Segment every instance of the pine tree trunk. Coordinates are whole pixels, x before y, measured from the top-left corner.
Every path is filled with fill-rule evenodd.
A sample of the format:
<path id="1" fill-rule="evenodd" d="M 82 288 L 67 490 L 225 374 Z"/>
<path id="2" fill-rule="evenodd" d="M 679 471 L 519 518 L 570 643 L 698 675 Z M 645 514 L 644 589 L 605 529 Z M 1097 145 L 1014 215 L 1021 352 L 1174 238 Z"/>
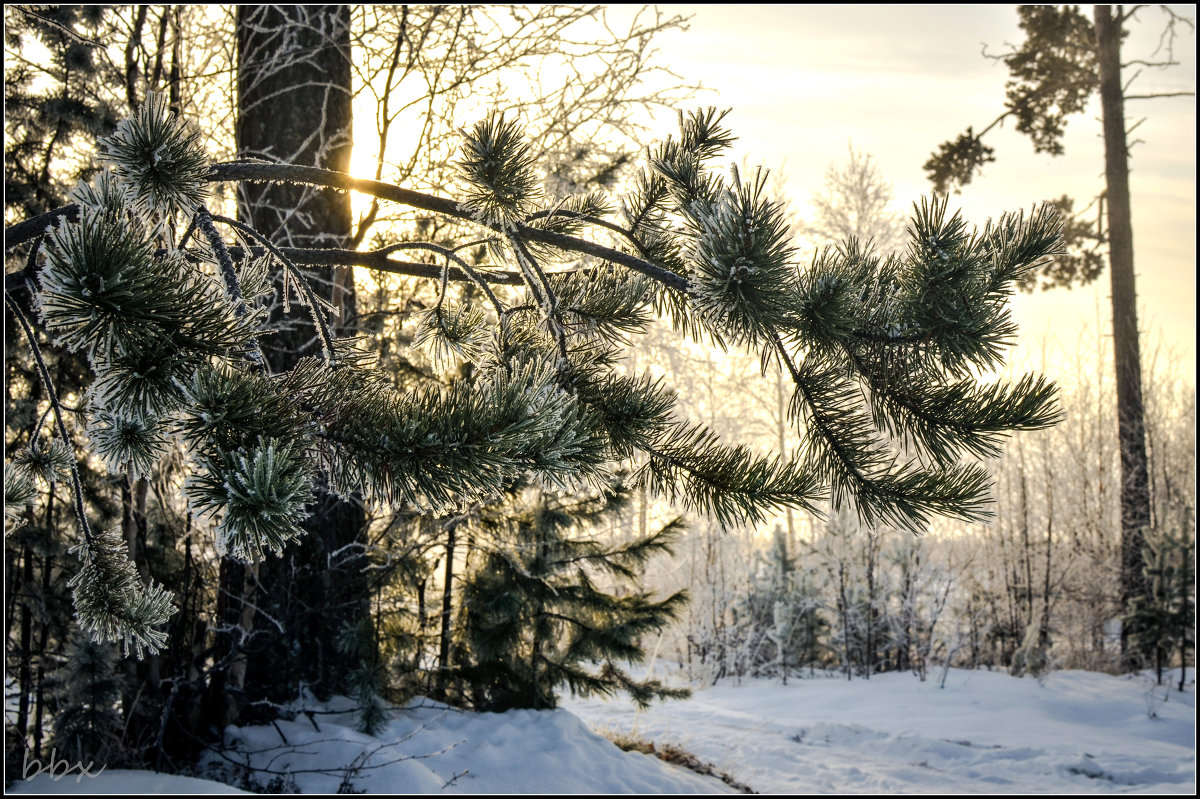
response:
<path id="1" fill-rule="evenodd" d="M 127 471 L 121 487 L 122 517 L 122 530 L 130 556 L 138 571 L 140 581 L 147 585 L 151 578 L 149 564 L 146 557 L 147 523 L 146 512 L 149 485 L 146 479 L 133 477 L 132 472 Z M 145 699 L 155 695 L 161 686 L 161 658 L 159 654 L 147 654 L 144 659 L 124 658 L 122 662 L 124 673 L 123 702 L 127 719 L 132 714 L 139 699 Z"/>
<path id="2" fill-rule="evenodd" d="M 29 706 L 30 694 L 32 690 L 31 650 L 32 622 L 32 614 L 29 605 L 29 600 L 20 603 L 20 622 L 18 682 L 19 691 L 16 728 L 19 738 L 24 741 L 28 732 Z M 33 580 L 33 551 L 27 544 L 22 551 L 22 578 L 18 592 L 22 587 L 26 591 L 31 591 Z"/>
<path id="3" fill-rule="evenodd" d="M 870 529 L 867 533 L 867 563 L 866 561 L 868 594 L 867 621 L 865 648 L 865 664 L 866 678 L 870 679 L 876 663 L 877 653 L 876 629 L 878 624 L 878 616 L 875 591 L 876 587 L 876 571 L 878 548 L 878 532 Z"/>
<path id="4" fill-rule="evenodd" d="M 237 8 L 238 98 L 237 142 L 239 156 L 348 171 L 351 145 L 350 11 L 347 6 L 242 6 Z M 247 698 L 292 699 L 301 680 L 311 685 L 319 694 L 341 689 L 346 675 L 358 665 L 335 657 L 337 635 L 370 610 L 370 590 L 362 568 L 365 549 L 365 512 L 360 502 L 340 500 L 327 492 L 319 479 L 304 539 L 259 565 L 258 606 L 284 627 L 281 640 L 274 625 L 257 624 L 245 671 Z M 240 218 L 279 245 L 298 247 L 342 247 L 349 242 L 352 229 L 348 194 L 295 185 L 238 184 L 238 210 Z M 262 340 L 263 352 L 274 374 L 292 368 L 301 358 L 323 356 L 311 312 L 294 297 L 284 299 L 281 275 L 277 275 L 275 296 L 269 319 L 276 331 Z M 353 316 L 353 282 L 329 267 L 303 270 L 315 294 L 341 308 L 345 317 Z M 223 567 L 224 589 L 242 596 L 241 568 Z M 227 608 L 227 622 L 237 618 L 241 627 L 252 624 L 239 606 Z"/>
<path id="5" fill-rule="evenodd" d="M 450 524 L 447 528 L 447 538 L 445 548 L 445 565 L 441 617 L 436 695 L 444 700 L 446 694 L 447 680 L 450 667 L 449 658 L 451 634 L 451 628 L 453 576 L 453 567 L 456 539 L 456 525 Z"/>
<path id="6" fill-rule="evenodd" d="M 1042 451 L 1046 492 L 1046 549 L 1044 566 L 1043 589 L 1043 605 L 1039 636 L 1039 646 L 1044 648 L 1048 647 L 1050 642 L 1051 579 L 1053 541 L 1054 507 L 1054 493 L 1053 476 L 1047 448 L 1043 443 Z"/>
<path id="7" fill-rule="evenodd" d="M 46 675 L 47 649 L 50 630 L 50 620 L 47 616 L 42 622 L 37 651 L 39 655 L 36 684 L 33 736 L 34 757 L 41 759 L 43 735 L 46 731 L 44 716 L 46 705 Z M 47 554 L 42 561 L 42 597 L 51 597 L 52 584 L 53 554 Z M 53 525 L 54 489 L 49 494 L 45 528 L 49 531 L 54 529 Z"/>
<path id="8" fill-rule="evenodd" d="M 902 645 L 899 649 L 901 658 L 897 669 L 906 671 L 911 668 L 913 660 L 913 642 L 915 634 L 913 619 L 914 607 L 915 579 L 910 555 L 906 553 L 904 558 L 902 582 L 903 588 L 901 596 L 903 620 L 902 635 Z"/>
<path id="9" fill-rule="evenodd" d="M 543 709 L 539 668 L 545 659 L 546 642 L 550 632 L 548 623 L 545 590 L 549 585 L 552 570 L 549 560 L 549 532 L 545 520 L 545 498 L 543 493 L 539 496 L 538 505 L 530 531 L 535 549 L 534 557 L 528 568 L 537 592 L 530 617 L 532 632 L 529 665 L 530 669 L 531 705 L 534 710 Z M 547 687 L 547 694 L 551 693 L 553 684 Z M 546 680 L 553 681 L 548 675 Z"/>
<path id="10" fill-rule="evenodd" d="M 1029 534 L 1029 510 L 1027 478 L 1023 454 L 1023 450 L 1018 446 L 1020 473 L 1021 534 L 1022 544 L 1022 563 L 1024 567 L 1025 609 L 1024 627 L 1027 629 L 1034 622 L 1034 596 L 1032 563 L 1034 556 Z"/>
<path id="11" fill-rule="evenodd" d="M 1121 599 L 1123 608 L 1128 608 L 1133 599 L 1146 594 L 1143 566 L 1143 550 L 1145 531 L 1149 521 L 1149 501 L 1143 403 L 1140 366 L 1127 149 L 1120 62 L 1121 7 L 1117 6 L 1117 20 L 1113 18 L 1112 7 L 1096 5 L 1094 10 L 1105 149 L 1105 165 L 1113 323 L 1113 341 L 1116 376 L 1121 472 Z M 1121 640 L 1123 666 L 1127 669 L 1136 667 L 1127 634 L 1123 628 Z"/>
<path id="12" fill-rule="evenodd" d="M 843 654 L 847 680 L 851 680 L 852 662 L 851 658 L 850 635 L 848 613 L 848 602 L 846 588 L 846 579 L 844 562 L 838 561 L 838 578 L 839 582 L 838 607 L 841 621 L 843 644 Z"/>
<path id="13" fill-rule="evenodd" d="M 1187 658 L 1190 632 L 1194 638 L 1195 572 L 1195 546 L 1193 525 L 1194 509 L 1185 505 L 1182 514 L 1182 531 L 1183 549 L 1181 561 L 1179 590 L 1180 596 L 1178 611 L 1178 645 L 1181 666 L 1178 690 L 1183 693 L 1186 684 Z"/>

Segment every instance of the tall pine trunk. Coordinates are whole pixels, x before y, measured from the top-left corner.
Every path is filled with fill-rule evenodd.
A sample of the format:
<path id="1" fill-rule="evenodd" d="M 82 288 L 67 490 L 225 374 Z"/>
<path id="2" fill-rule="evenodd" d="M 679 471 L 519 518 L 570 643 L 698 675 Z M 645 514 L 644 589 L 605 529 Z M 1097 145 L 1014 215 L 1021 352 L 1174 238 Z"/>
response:
<path id="1" fill-rule="evenodd" d="M 451 665 L 450 656 L 452 613 L 452 601 L 454 573 L 453 569 L 456 541 L 456 524 L 452 523 L 446 526 L 445 565 L 442 596 L 441 621 L 438 656 L 438 666 L 435 687 L 436 696 L 440 699 L 445 699 Z M 435 524 L 431 516 L 426 521 L 431 527 Z"/>
<path id="2" fill-rule="evenodd" d="M 1096 40 L 1100 77 L 1100 94 L 1105 146 L 1105 165 L 1113 323 L 1113 342 L 1116 376 L 1121 473 L 1121 602 L 1126 609 L 1135 598 L 1146 594 L 1143 570 L 1143 546 L 1150 515 L 1146 447 L 1134 270 L 1128 159 L 1120 65 L 1121 7 L 1117 7 L 1117 17 L 1114 21 L 1112 7 L 1096 5 L 1094 9 Z M 1130 651 L 1127 633 L 1123 629 L 1121 643 L 1123 665 L 1128 669 L 1136 666 L 1135 653 Z"/>
<path id="3" fill-rule="evenodd" d="M 879 622 L 876 593 L 876 576 L 879 544 L 878 531 L 874 530 L 867 530 L 866 573 L 868 596 L 864 661 L 866 678 L 870 679 L 875 669 L 877 660 L 877 640 L 876 633 Z"/>
<path id="4" fill-rule="evenodd" d="M 224 691 L 245 701 L 293 699 L 302 682 L 320 695 L 344 688 L 345 678 L 357 665 L 337 656 L 337 636 L 370 610 L 370 591 L 363 571 L 366 515 L 360 502 L 341 500 L 324 490 L 320 479 L 302 540 L 260 564 L 256 577 L 230 558 L 221 563 L 222 620 L 226 628 L 224 652 L 235 646 L 244 650 L 229 662 Z M 238 6 L 236 13 L 238 116 L 236 130 L 239 156 L 348 171 L 351 148 L 350 12 L 347 6 Z M 349 195 L 305 186 L 243 183 L 238 185 L 238 215 L 278 245 L 307 248 L 347 246 L 352 234 Z M 311 312 L 294 297 L 284 300 L 282 275 L 278 275 L 270 319 L 276 330 L 262 340 L 263 352 L 273 374 L 292 368 L 300 358 L 323 356 Z M 348 275 L 326 267 L 304 269 L 314 293 L 342 311 L 342 320 L 354 316 L 353 284 Z M 248 605 L 247 591 L 254 591 L 256 611 Z M 225 721 L 231 721 L 240 708 L 227 709 Z"/>

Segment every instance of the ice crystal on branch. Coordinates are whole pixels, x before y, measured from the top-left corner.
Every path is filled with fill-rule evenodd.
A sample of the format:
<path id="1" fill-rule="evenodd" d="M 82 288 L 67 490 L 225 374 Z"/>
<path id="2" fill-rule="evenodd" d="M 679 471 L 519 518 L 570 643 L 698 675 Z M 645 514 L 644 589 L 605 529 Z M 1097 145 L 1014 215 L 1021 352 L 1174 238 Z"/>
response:
<path id="1" fill-rule="evenodd" d="M 100 457 L 111 472 L 119 472 L 128 467 L 134 477 L 149 477 L 153 468 L 170 447 L 168 433 L 157 419 L 147 423 L 139 419 L 132 419 L 104 410 L 98 410 L 93 415 L 87 431 L 94 453 Z"/>
<path id="2" fill-rule="evenodd" d="M 6 464 L 4 471 L 4 506 L 5 534 L 22 526 L 21 517 L 26 507 L 37 497 L 37 489 L 32 475 L 29 470 L 14 463 L 10 466 Z"/>
<path id="3" fill-rule="evenodd" d="M 458 164 L 460 173 L 468 185 L 459 207 L 484 225 L 510 228 L 528 212 L 539 192 L 540 182 L 535 171 L 535 161 L 518 125 L 501 114 L 492 113 L 465 135 Z"/>
<path id="4" fill-rule="evenodd" d="M 299 444 L 261 437 L 253 448 L 242 448 L 203 459 L 199 470 L 186 483 L 185 490 L 193 509 L 200 515 L 218 515 L 216 551 L 250 562 L 260 562 L 268 552 L 279 554 L 287 543 L 303 535 L 300 524 L 307 516 L 306 505 L 312 501 L 314 470 Z"/>
<path id="5" fill-rule="evenodd" d="M 714 201 L 696 199 L 685 209 L 693 232 L 686 251 L 693 270 L 692 284 L 695 302 L 702 314 L 718 318 L 731 332 L 735 341 L 761 345 L 773 330 L 786 323 L 790 310 L 788 285 L 795 280 L 794 249 L 790 246 L 788 228 L 780 205 L 764 197 L 766 173 L 758 172 L 750 185 L 743 183 L 735 167 L 732 174 L 732 186 L 720 188 Z"/>
<path id="6" fill-rule="evenodd" d="M 107 151 L 100 157 L 109 163 L 115 175 L 125 187 L 127 201 L 153 218 L 166 219 L 179 212 L 189 215 L 206 197 L 209 168 L 205 154 L 199 143 L 199 132 L 189 131 L 182 120 L 170 114 L 165 95 L 151 92 L 134 114 L 120 123 L 112 136 L 100 142 Z"/>
<path id="7" fill-rule="evenodd" d="M 74 590 L 76 613 L 80 626 L 98 641 L 120 641 L 126 654 L 133 650 L 141 658 L 145 649 L 154 655 L 166 642 L 166 633 L 153 628 L 166 622 L 175 611 L 171 604 L 172 594 L 159 585 L 142 586 L 119 530 L 112 529 L 95 535 L 92 541 L 85 541 L 71 550 L 82 560 L 82 568 L 68 583 Z"/>
<path id="8" fill-rule="evenodd" d="M 13 463 L 19 469 L 25 470 L 30 476 L 48 483 L 54 483 L 65 478 L 69 478 L 71 468 L 74 462 L 74 453 L 69 445 L 57 438 L 48 440 L 37 437 L 26 447 L 18 451 L 13 457 Z"/>

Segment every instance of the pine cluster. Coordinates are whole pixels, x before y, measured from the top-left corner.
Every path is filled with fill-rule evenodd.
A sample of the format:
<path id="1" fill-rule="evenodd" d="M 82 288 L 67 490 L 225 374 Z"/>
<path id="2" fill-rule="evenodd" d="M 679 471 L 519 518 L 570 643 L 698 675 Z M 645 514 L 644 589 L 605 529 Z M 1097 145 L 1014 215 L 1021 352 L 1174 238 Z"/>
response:
<path id="1" fill-rule="evenodd" d="M 649 150 L 644 167 L 622 197 L 541 198 L 537 168 L 515 122 L 495 115 L 463 135 L 461 202 L 420 201 L 476 223 L 487 257 L 473 266 L 448 246 L 420 243 L 441 268 L 436 304 L 423 315 L 418 342 L 458 375 L 408 392 L 397 390 L 355 340 L 334 338 L 327 309 L 309 289 L 292 258 L 246 225 L 212 215 L 205 207 L 208 166 L 194 132 L 155 96 L 104 141 L 104 171 L 75 191 L 79 220 L 61 219 L 38 244 L 36 311 L 56 345 L 87 356 L 95 375 L 84 408 L 93 447 L 110 469 L 145 475 L 173 442 L 185 448 L 192 473 L 185 490 L 193 515 L 214 520 L 218 551 L 255 563 L 298 537 L 318 474 L 342 497 L 358 492 L 369 503 L 446 514 L 500 499 L 518 483 L 565 494 L 601 490 L 618 471 L 630 470 L 628 482 L 730 525 L 760 522 L 786 507 L 814 509 L 824 498 L 855 507 L 863 521 L 921 529 L 933 514 L 985 518 L 988 476 L 973 458 L 994 455 L 1006 433 L 1054 423 L 1054 388 L 1036 375 L 1010 385 L 978 383 L 976 374 L 996 367 L 1014 331 L 1004 303 L 1014 284 L 1057 246 L 1058 224 L 1050 210 L 1011 215 L 974 233 L 940 201 L 921 205 L 913 220 L 906 252 L 881 256 L 854 240 L 797 265 L 780 205 L 766 196 L 764 176 L 721 175 L 710 164 L 734 139 L 715 110 L 680 116 L 680 134 Z M 621 352 L 657 313 L 668 313 L 679 332 L 758 351 L 764 371 L 782 368 L 794 383 L 790 419 L 805 430 L 804 448 L 795 459 L 757 455 L 682 417 L 663 382 L 621 373 Z M 118 535 L 91 532 L 79 502 L 82 570 L 73 581 L 79 618 L 95 636 L 153 652 L 162 640 L 152 629 L 172 612 L 166 592 L 139 584 Z M 273 374 L 259 352 L 258 339 L 270 333 L 261 295 L 277 269 L 316 323 L 324 354 Z M 499 558 L 491 565 L 520 582 L 533 568 Z M 22 496 L 23 476 L 6 472 L 6 495 Z M 570 645 L 583 655 L 607 647 L 582 638 Z M 593 677 L 566 671 L 564 679 L 587 686 Z M 627 618 L 659 618 L 648 605 Z M 549 530 L 545 508 L 530 529 Z M 543 536 L 535 549 L 566 547 Z M 594 229 L 605 245 L 582 238 Z M 605 679 L 632 683 L 615 671 Z"/>

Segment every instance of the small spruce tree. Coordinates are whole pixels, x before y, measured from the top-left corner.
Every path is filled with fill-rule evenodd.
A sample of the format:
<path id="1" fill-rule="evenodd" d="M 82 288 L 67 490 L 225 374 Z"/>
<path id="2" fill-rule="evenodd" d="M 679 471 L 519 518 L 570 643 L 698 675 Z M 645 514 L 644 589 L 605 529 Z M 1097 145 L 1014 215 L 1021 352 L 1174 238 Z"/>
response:
<path id="1" fill-rule="evenodd" d="M 122 720 L 118 708 L 121 691 L 121 681 L 117 673 L 118 653 L 114 646 L 77 633 L 68 644 L 64 669 L 59 674 L 59 708 L 53 722 L 54 733 L 52 743 L 58 757 L 71 763 L 106 765 L 113 763 L 120 750 Z"/>
<path id="2" fill-rule="evenodd" d="M 381 700 L 385 684 L 385 675 L 383 665 L 380 661 L 375 628 L 370 619 L 364 618 L 352 626 L 348 625 L 342 629 L 337 641 L 338 652 L 348 663 L 357 664 L 349 673 L 351 695 L 358 703 L 358 730 L 370 735 L 377 735 L 388 721 L 384 706 Z"/>
<path id="3" fill-rule="evenodd" d="M 642 662 L 641 636 L 667 626 L 687 599 L 684 591 L 659 599 L 636 589 L 642 565 L 656 553 L 669 551 L 681 528 L 678 520 L 643 538 L 616 545 L 602 545 L 585 529 L 621 512 L 631 497 L 626 487 L 614 486 L 612 491 L 570 500 L 522 485 L 517 505 L 499 508 L 500 515 L 486 522 L 488 549 L 466 581 L 463 592 L 465 649 L 470 662 L 461 670 L 472 689 L 474 706 L 497 712 L 512 708 L 553 708 L 557 703 L 559 686 L 566 684 L 574 694 L 587 695 L 626 691 L 642 707 L 655 698 L 687 695 L 655 681 L 634 679 L 613 661 Z M 621 593 L 606 590 L 600 582 L 605 577 L 619 581 Z"/>
<path id="4" fill-rule="evenodd" d="M 1152 529 L 1146 538 L 1144 573 L 1148 596 L 1135 598 L 1131 610 L 1123 617 L 1130 638 L 1139 651 L 1152 653 L 1157 683 L 1162 685 L 1163 671 L 1173 653 L 1178 651 L 1182 671 L 1186 672 L 1187 650 L 1194 647 L 1195 613 L 1195 544 L 1186 522 L 1177 528 L 1163 527 Z"/>

